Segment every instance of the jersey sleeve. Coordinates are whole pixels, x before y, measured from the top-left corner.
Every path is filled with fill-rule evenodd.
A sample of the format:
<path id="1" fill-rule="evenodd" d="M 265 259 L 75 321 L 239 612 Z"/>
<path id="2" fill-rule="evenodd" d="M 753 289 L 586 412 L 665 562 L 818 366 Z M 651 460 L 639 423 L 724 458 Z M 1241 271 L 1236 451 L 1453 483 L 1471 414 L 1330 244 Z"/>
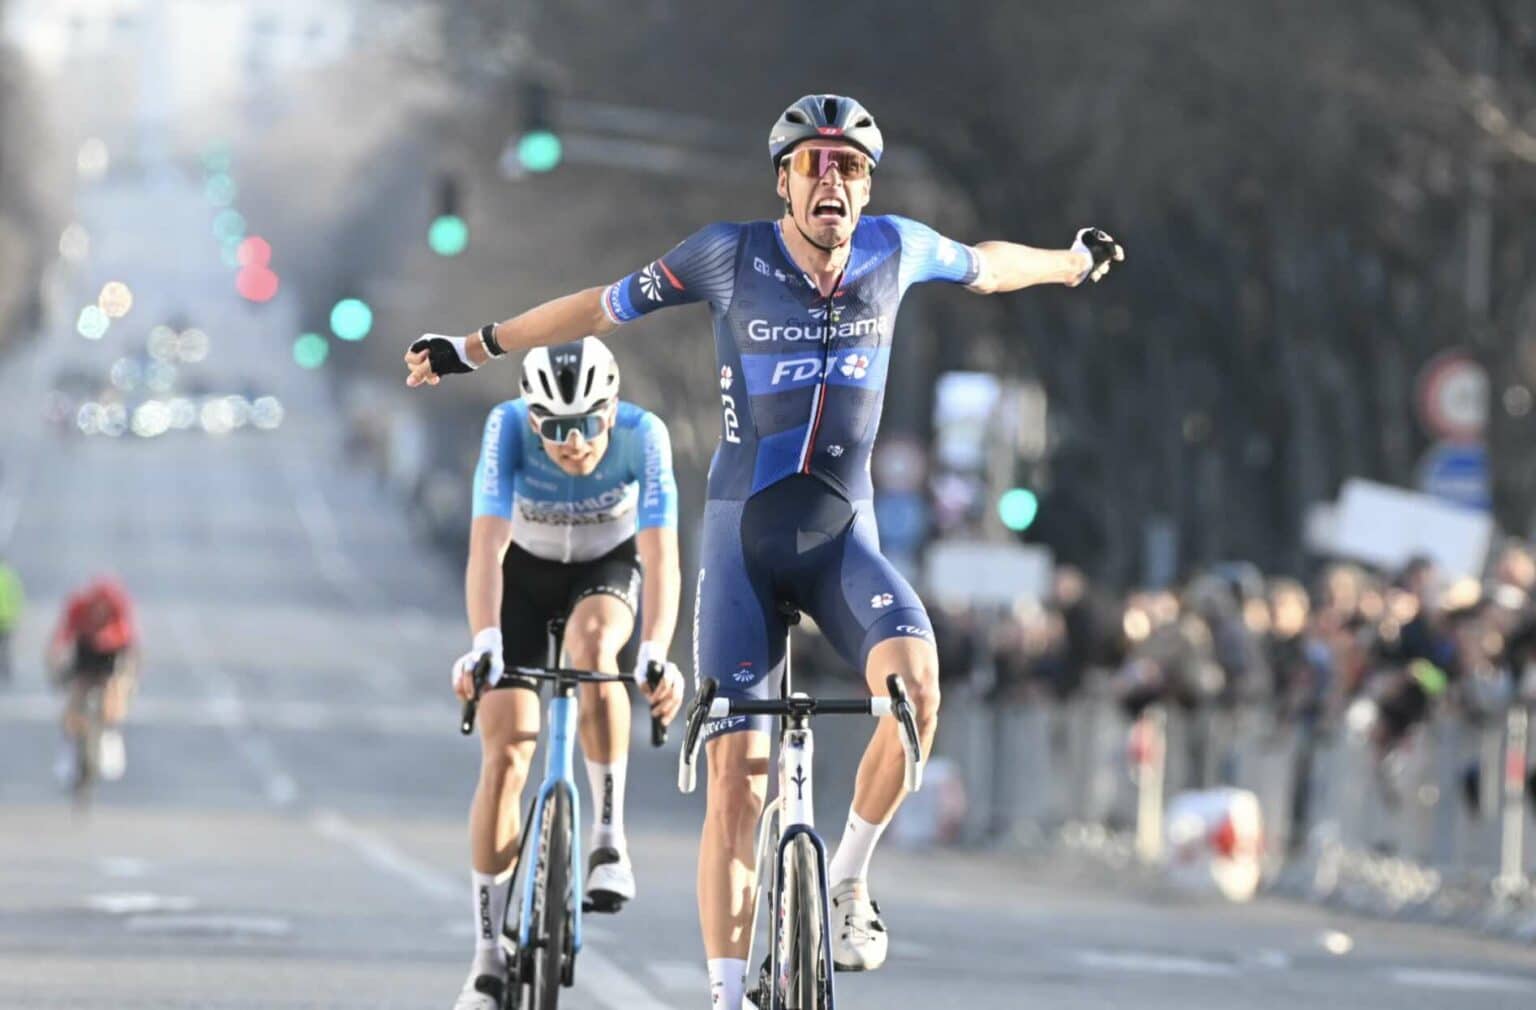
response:
<path id="1" fill-rule="evenodd" d="M 487 418 L 483 434 L 480 453 L 473 479 L 472 502 L 472 517 L 495 516 L 511 519 L 512 515 L 514 481 L 521 460 L 523 431 L 526 415 L 518 409 L 519 401 L 510 401 L 494 407 Z"/>
<path id="2" fill-rule="evenodd" d="M 641 418 L 637 427 L 638 438 L 635 464 L 639 486 L 639 504 L 637 523 L 638 529 L 659 528 L 676 529 L 678 522 L 677 488 L 674 473 L 669 432 L 664 422 L 654 414 L 646 412 Z"/>
<path id="3" fill-rule="evenodd" d="M 728 306 L 733 293 L 736 257 L 740 243 L 741 226 L 729 223 L 715 223 L 707 226 L 686 239 L 664 255 L 605 288 L 602 301 L 605 314 L 616 324 L 631 321 L 659 308 L 705 301 L 721 312 Z"/>
<path id="4" fill-rule="evenodd" d="M 886 218 L 897 229 L 901 244 L 900 286 L 903 291 L 912 284 L 934 281 L 969 284 L 976 280 L 981 270 L 980 256 L 974 248 L 947 238 L 925 224 L 903 217 L 891 215 Z"/>

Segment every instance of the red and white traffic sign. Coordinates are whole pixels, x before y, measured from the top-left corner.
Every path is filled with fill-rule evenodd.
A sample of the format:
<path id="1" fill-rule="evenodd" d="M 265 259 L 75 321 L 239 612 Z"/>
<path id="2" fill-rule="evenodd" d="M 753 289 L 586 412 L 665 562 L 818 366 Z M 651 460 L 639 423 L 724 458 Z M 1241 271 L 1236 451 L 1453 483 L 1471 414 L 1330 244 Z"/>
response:
<path id="1" fill-rule="evenodd" d="M 1416 403 L 1420 420 L 1428 434 L 1435 438 L 1458 440 L 1478 439 L 1484 434 L 1489 408 L 1489 378 L 1485 369 L 1464 349 L 1451 349 L 1436 355 L 1421 368 L 1418 378 Z"/>

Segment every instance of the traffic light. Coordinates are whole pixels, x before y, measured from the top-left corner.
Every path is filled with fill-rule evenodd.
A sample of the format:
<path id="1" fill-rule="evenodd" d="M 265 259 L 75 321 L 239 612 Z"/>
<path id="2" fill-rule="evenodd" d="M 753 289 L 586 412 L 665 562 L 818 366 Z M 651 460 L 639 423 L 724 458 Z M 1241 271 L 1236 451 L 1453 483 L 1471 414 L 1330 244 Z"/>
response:
<path id="1" fill-rule="evenodd" d="M 1036 493 L 1024 487 L 1013 487 L 1004 492 L 998 499 L 997 507 L 998 515 L 1004 527 L 1014 532 L 1023 532 L 1032 525 L 1039 513 L 1040 502 Z"/>
<path id="2" fill-rule="evenodd" d="M 369 305 L 360 299 L 348 297 L 338 301 L 334 306 L 330 315 L 330 323 L 332 330 L 339 339 L 347 341 L 359 341 L 365 338 L 371 330 L 374 316 Z"/>
<path id="3" fill-rule="evenodd" d="M 547 85 L 537 80 L 526 80 L 520 85 L 521 134 L 517 147 L 518 159 L 523 168 L 529 172 L 542 173 L 551 171 L 557 167 L 562 159 L 563 145 L 553 126 L 550 114 L 550 93 Z"/>
<path id="4" fill-rule="evenodd" d="M 459 187 L 457 179 L 453 175 L 444 174 L 439 180 L 436 212 L 428 232 L 428 243 L 433 252 L 444 257 L 457 256 L 466 249 L 469 238 L 468 225 L 460 210 Z"/>

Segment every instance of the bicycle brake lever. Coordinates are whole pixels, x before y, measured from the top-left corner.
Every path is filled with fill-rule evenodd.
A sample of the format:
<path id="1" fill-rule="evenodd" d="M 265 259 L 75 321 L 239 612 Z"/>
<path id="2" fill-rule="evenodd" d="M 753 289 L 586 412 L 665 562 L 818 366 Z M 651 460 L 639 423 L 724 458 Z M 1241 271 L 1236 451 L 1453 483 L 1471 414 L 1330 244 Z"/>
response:
<path id="1" fill-rule="evenodd" d="M 918 791 L 921 787 L 924 762 L 913 709 L 899 674 L 890 674 L 887 679 L 887 686 L 892 702 L 892 714 L 897 719 L 901 734 L 905 758 L 904 765 L 904 786 L 909 793 Z"/>
<path id="2" fill-rule="evenodd" d="M 708 716 L 719 684 L 712 678 L 707 678 L 702 684 L 687 717 L 684 742 L 679 755 L 678 786 L 681 793 L 692 794 L 696 787 L 696 765 L 697 753 L 704 722 Z"/>
<path id="3" fill-rule="evenodd" d="M 665 744 L 668 734 L 668 725 L 659 718 L 653 715 L 651 719 L 651 745 L 657 749 Z M 665 675 L 665 667 L 660 662 L 652 661 L 648 665 L 646 673 L 646 682 L 648 687 L 653 690 L 660 685 Z"/>
<path id="4" fill-rule="evenodd" d="M 483 653 L 473 669 L 471 676 L 473 688 L 472 696 L 463 703 L 461 714 L 460 731 L 464 736 L 472 733 L 475 721 L 478 699 L 489 674 L 491 658 L 489 653 Z"/>

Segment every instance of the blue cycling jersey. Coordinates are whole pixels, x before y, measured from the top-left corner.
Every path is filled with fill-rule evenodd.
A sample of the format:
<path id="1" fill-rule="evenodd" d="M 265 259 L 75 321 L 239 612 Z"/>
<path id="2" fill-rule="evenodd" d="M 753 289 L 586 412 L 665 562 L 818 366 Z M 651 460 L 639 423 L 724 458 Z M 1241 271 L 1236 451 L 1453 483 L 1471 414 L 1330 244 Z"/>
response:
<path id="1" fill-rule="evenodd" d="M 677 526 L 677 496 L 670 442 L 665 424 L 655 415 L 631 403 L 620 401 L 609 435 L 609 445 L 593 473 L 583 476 L 570 476 L 549 458 L 528 419 L 528 403 L 519 398 L 496 405 L 488 415 L 474 477 L 472 513 L 512 519 L 512 539 L 525 551 L 545 559 L 569 563 L 592 560 L 605 554 L 644 528 Z"/>
<path id="2" fill-rule="evenodd" d="M 714 317 L 724 427 L 709 476 L 708 495 L 713 500 L 743 500 L 797 472 L 815 475 L 851 501 L 871 498 L 868 464 L 880 417 L 896 312 L 909 285 L 932 280 L 969 284 L 980 274 L 976 250 L 944 237 L 926 225 L 895 215 L 862 218 L 854 230 L 849 260 L 838 288 L 826 297 L 791 258 L 775 221 L 709 224 L 663 256 L 605 289 L 604 310 L 614 322 L 625 322 L 662 307 L 707 300 Z"/>

